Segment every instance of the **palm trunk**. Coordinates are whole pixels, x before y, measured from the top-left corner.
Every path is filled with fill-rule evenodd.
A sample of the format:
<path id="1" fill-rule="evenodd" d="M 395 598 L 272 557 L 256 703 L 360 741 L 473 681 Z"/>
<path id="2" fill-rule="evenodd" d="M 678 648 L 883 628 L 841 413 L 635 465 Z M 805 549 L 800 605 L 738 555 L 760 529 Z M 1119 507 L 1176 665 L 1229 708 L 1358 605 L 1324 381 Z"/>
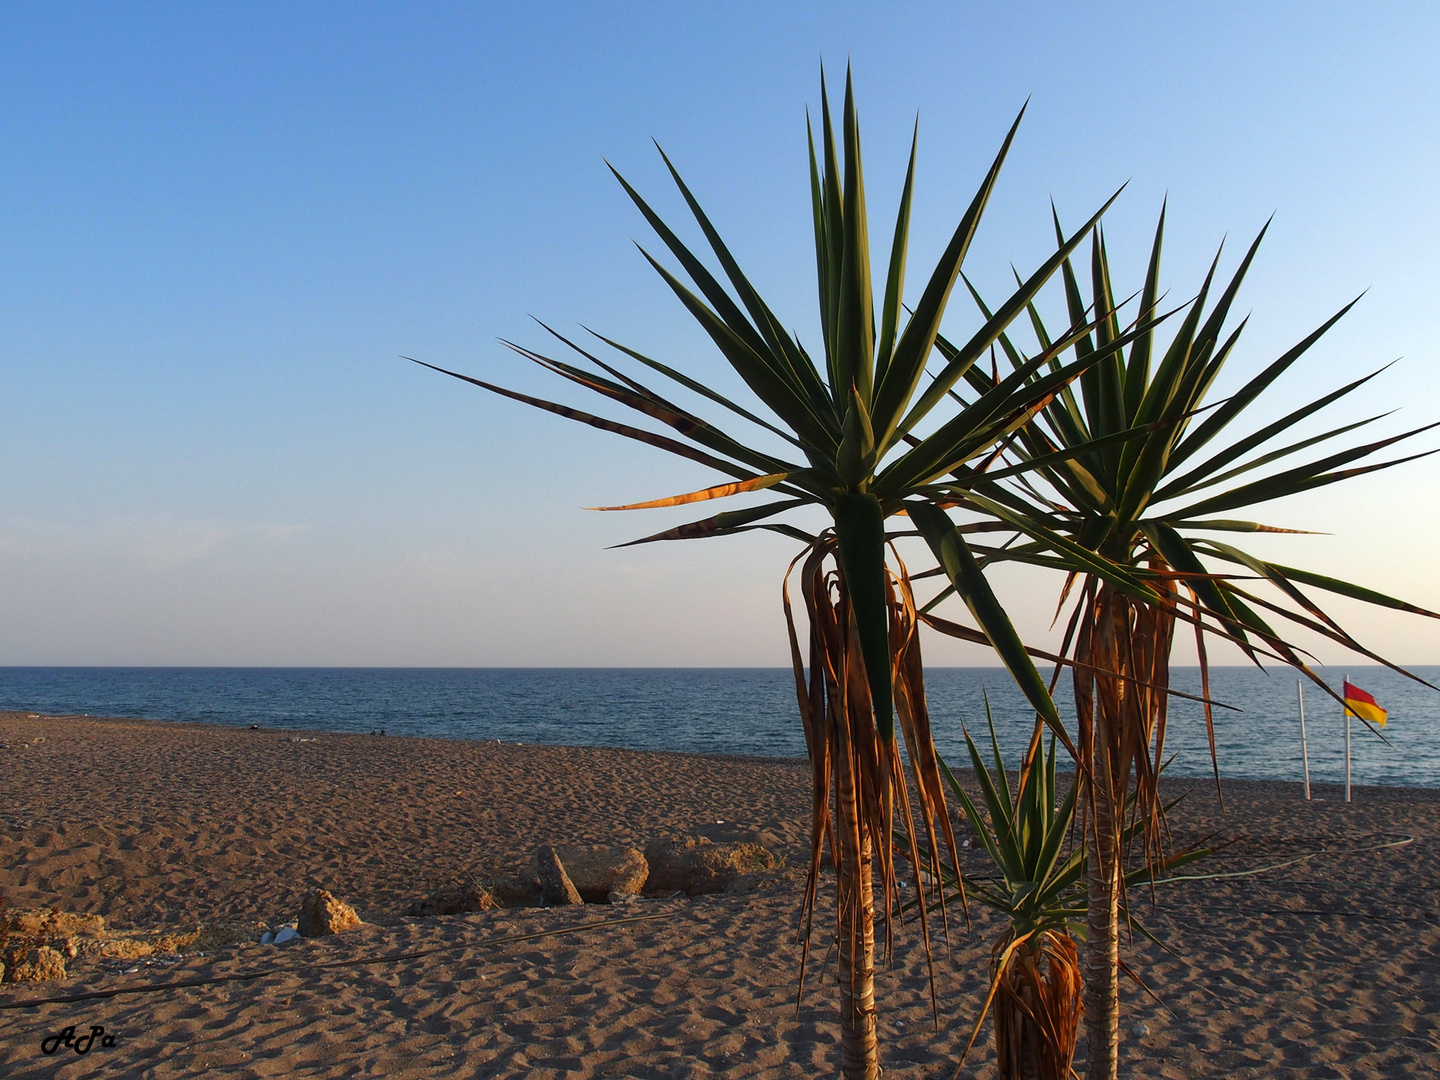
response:
<path id="1" fill-rule="evenodd" d="M 1073 941 L 1063 929 L 1045 932 L 1013 953 L 1003 971 L 997 969 L 999 958 L 1013 938 L 1007 933 L 992 946 L 991 977 L 998 980 L 999 988 L 995 1003 L 995 1042 L 999 1080 L 1069 1080 L 1076 1046 L 1081 1008 L 1081 973 Z"/>
<path id="2" fill-rule="evenodd" d="M 801 582 L 810 626 L 810 663 L 806 672 L 786 592 L 784 596 L 797 694 L 812 770 L 811 870 L 802 907 L 805 930 L 802 940 L 801 983 L 803 989 L 810 928 L 823 854 L 828 840 L 837 868 L 837 941 L 843 1076 L 848 1080 L 876 1080 L 880 1076 L 875 983 L 877 886 L 887 910 L 899 911 L 892 841 L 898 820 L 906 830 L 911 858 L 919 866 L 921 848 L 894 733 L 885 735 L 855 624 L 843 564 L 826 569 L 826 561 L 836 556 L 835 540 L 823 538 L 810 546 Z M 890 653 L 880 659 L 899 676 L 892 686 L 886 680 L 895 730 L 904 735 L 914 773 L 920 816 L 932 853 L 939 851 L 938 827 L 955 862 L 959 853 L 945 810 L 945 798 L 926 711 L 914 596 L 903 562 L 896 573 L 887 573 L 883 595 Z M 928 956 L 930 941 L 922 923 L 921 930 Z"/>
<path id="3" fill-rule="evenodd" d="M 879 1080 L 877 1029 L 874 983 L 874 906 L 871 841 L 862 823 L 857 820 L 855 781 L 850 762 L 841 762 L 838 795 L 840 865 L 838 869 L 839 909 L 839 968 L 842 1040 L 842 1074 L 845 1080 Z M 853 841 L 858 836 L 858 850 Z"/>
<path id="4" fill-rule="evenodd" d="M 1118 924 L 1119 868 L 1117 833 L 1111 779 L 1113 775 L 1110 750 L 1104 737 L 1106 725 L 1101 709 L 1097 717 L 1096 750 L 1093 767 L 1098 789 L 1093 794 L 1094 823 L 1086 838 L 1089 849 L 1087 873 L 1087 921 L 1088 941 L 1085 947 L 1085 1009 L 1088 1080 L 1116 1080 L 1118 1067 L 1119 1000 L 1118 995 Z"/>
<path id="5" fill-rule="evenodd" d="M 1000 976 L 1004 981 L 1003 999 L 996 1003 L 994 1023 L 998 1074 L 1001 1080 L 1041 1080 L 1041 1038 L 1038 1027 L 1031 1019 L 1040 1009 L 1033 990 L 1039 979 L 1034 973 L 1017 971 L 1026 965 L 1037 967 L 1038 961 L 1026 946 L 1010 960 L 1009 969 Z"/>
<path id="6" fill-rule="evenodd" d="M 1115 819 L 1123 806 L 1123 779 L 1118 773 L 1126 685 L 1119 677 L 1096 674 L 1090 707 L 1093 726 L 1090 733 L 1090 787 L 1086 804 L 1094 820 L 1087 834 L 1087 942 L 1085 952 L 1085 1001 L 1088 1080 L 1116 1080 L 1118 1068 L 1119 1001 L 1118 992 L 1118 917 L 1121 823 Z M 1122 673 L 1128 669 L 1128 657 L 1119 646 L 1119 621 L 1126 616 L 1123 601 L 1107 586 L 1102 586 L 1096 599 L 1096 617 L 1089 643 L 1091 661 L 1100 671 Z"/>

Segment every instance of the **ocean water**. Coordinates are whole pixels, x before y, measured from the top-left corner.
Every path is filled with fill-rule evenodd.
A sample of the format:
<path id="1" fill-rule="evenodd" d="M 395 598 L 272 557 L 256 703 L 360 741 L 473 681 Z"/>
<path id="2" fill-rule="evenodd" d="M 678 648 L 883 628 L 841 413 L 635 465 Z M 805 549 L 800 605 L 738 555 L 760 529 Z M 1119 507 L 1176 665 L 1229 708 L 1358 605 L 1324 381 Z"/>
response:
<path id="1" fill-rule="evenodd" d="M 364 733 L 379 729 L 397 735 L 803 758 L 806 751 L 789 669 L 606 669 L 108 668 L 0 667 L 0 709 Z M 1215 709 L 1217 751 L 1222 778 L 1298 780 L 1302 777 L 1296 679 L 1290 672 L 1231 667 L 1212 669 L 1211 696 L 1238 709 Z M 1440 787 L 1440 694 L 1386 669 L 1366 666 L 1349 674 L 1391 713 L 1384 742 L 1356 720 L 1352 730 L 1352 775 L 1355 783 Z M 961 724 L 984 736 L 987 694 L 1003 749 L 1013 762 L 1029 737 L 1033 715 L 1002 668 L 932 668 L 925 676 L 937 747 L 951 763 L 967 763 Z M 1311 778 L 1315 783 L 1343 782 L 1344 722 L 1334 701 L 1308 685 L 1305 695 Z M 1174 697 L 1166 740 L 1174 776 L 1209 776 L 1212 764 L 1200 705 Z M 1174 688 L 1199 693 L 1198 668 L 1174 670 Z M 1424 667 L 1415 672 L 1440 686 L 1440 667 Z M 1056 694 L 1063 712 L 1066 708 L 1067 679 Z"/>

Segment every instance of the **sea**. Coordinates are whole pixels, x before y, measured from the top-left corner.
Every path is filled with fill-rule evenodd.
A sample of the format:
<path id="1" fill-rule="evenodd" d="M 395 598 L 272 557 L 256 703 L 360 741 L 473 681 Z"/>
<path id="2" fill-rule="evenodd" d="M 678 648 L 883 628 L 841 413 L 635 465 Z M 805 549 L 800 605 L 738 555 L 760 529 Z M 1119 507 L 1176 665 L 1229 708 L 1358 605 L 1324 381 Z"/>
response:
<path id="1" fill-rule="evenodd" d="M 792 671 L 778 668 L 284 668 L 0 667 L 0 709 L 50 714 L 81 714 L 278 729 L 568 745 L 790 758 L 806 755 Z M 1211 699 L 1233 707 L 1214 709 L 1215 751 L 1221 778 L 1302 781 L 1304 772 L 1297 678 L 1288 669 L 1211 668 Z M 1378 734 L 1356 719 L 1351 726 L 1351 767 L 1353 784 L 1440 787 L 1440 692 L 1385 668 L 1369 666 L 1347 672 L 1389 712 L 1389 723 Z M 1029 739 L 1034 715 L 1004 670 L 998 668 L 929 668 L 925 676 L 937 750 L 951 764 L 969 764 L 963 733 L 968 729 L 989 757 L 988 706 L 1002 753 L 1012 765 Z M 1345 724 L 1337 702 L 1307 683 L 1304 694 L 1309 773 L 1314 784 L 1341 784 L 1345 773 Z M 1172 697 L 1166 745 L 1173 777 L 1207 777 L 1214 769 L 1201 705 Z M 1172 688 L 1199 695 L 1198 668 L 1176 668 Z M 1413 673 L 1440 686 L 1440 667 L 1418 667 Z M 1057 702 L 1069 721 L 1067 677 L 1057 691 Z M 1344 673 L 1326 673 L 1337 689 Z"/>

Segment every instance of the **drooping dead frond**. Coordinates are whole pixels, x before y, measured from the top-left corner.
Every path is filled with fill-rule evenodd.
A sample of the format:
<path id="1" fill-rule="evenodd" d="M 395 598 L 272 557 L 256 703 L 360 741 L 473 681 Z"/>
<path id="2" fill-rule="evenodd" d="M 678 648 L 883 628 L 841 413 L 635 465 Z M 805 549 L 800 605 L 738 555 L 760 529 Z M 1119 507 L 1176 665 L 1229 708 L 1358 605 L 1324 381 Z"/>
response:
<path id="1" fill-rule="evenodd" d="M 1074 939 L 1062 931 L 1047 930 L 1010 952 L 1003 967 L 999 966 L 1010 942 L 1003 936 L 992 948 L 991 976 L 996 986 L 995 1012 L 997 1071 L 1002 1080 L 1069 1080 L 1083 1010 L 1081 989 L 1082 977 Z"/>
<path id="2" fill-rule="evenodd" d="M 822 860 L 827 846 L 839 871 L 836 897 L 841 965 L 843 1020 L 873 1035 L 873 1003 L 854 995 L 863 972 L 874 968 L 875 879 L 885 913 L 885 954 L 890 955 L 901 905 L 893 836 L 904 835 L 903 857 L 911 864 L 927 958 L 931 953 L 925 880 L 940 880 L 939 855 L 945 849 L 957 861 L 958 847 L 948 814 L 926 701 L 915 602 L 908 572 L 896 553 L 887 577 L 888 622 L 896 717 L 911 766 L 912 792 L 897 741 L 880 738 L 834 534 L 827 532 L 793 561 L 782 588 L 798 702 L 804 726 L 812 776 L 810 869 L 802 903 L 802 959 L 799 995 L 803 988 Z M 789 576 L 802 561 L 800 586 L 809 625 L 808 655 L 803 657 L 789 595 Z"/>

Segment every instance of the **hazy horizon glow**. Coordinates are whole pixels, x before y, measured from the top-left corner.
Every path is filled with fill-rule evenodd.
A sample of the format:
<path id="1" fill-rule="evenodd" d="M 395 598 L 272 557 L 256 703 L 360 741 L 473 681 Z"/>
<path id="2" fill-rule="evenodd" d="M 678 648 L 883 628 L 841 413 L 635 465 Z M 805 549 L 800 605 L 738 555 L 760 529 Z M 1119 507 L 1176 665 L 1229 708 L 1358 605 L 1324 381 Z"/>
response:
<path id="1" fill-rule="evenodd" d="M 1373 426 L 1377 437 L 1440 418 L 1440 221 L 1433 178 L 1440 173 L 1439 11 L 1425 4 L 1210 6 L 1016 4 L 997 10 L 803 3 L 699 10 L 633 3 L 609 9 L 396 4 L 97 7 L 10 4 L 0 16 L 5 159 L 0 174 L 0 389 L 9 408 L 0 453 L 9 485 L 0 513 L 0 664 L 83 666 L 784 666 L 788 660 L 779 584 L 796 544 L 773 534 L 611 551 L 610 546 L 687 519 L 683 511 L 600 515 L 580 509 L 672 494 L 715 482 L 703 469 L 461 386 L 398 359 L 408 355 L 591 407 L 496 342 L 542 343 L 531 313 L 569 334 L 582 323 L 702 377 L 725 381 L 718 357 L 630 243 L 651 237 L 603 163 L 608 158 L 676 224 L 685 212 L 649 140 L 663 144 L 767 299 L 810 342 L 817 334 L 803 125 L 823 57 L 836 84 L 851 60 L 864 135 L 872 248 L 886 246 L 917 111 L 920 135 L 908 293 L 916 293 L 1023 101 L 1031 105 L 965 271 L 984 289 L 1038 264 L 1050 250 L 1049 200 L 1074 224 L 1129 181 L 1105 228 L 1118 279 L 1138 284 L 1156 214 L 1168 198 L 1166 286 L 1188 297 L 1224 238 L 1226 270 L 1273 212 L 1275 219 L 1235 314 L 1254 313 L 1220 389 L 1235 386 L 1363 291 L 1363 300 L 1276 390 L 1257 422 L 1401 357 L 1344 407 L 1355 418 L 1402 409 Z M 1431 458 L 1280 504 L 1267 521 L 1322 535 L 1262 538 L 1255 549 L 1440 610 L 1440 463 Z M 1335 602 L 1332 612 L 1367 645 L 1400 663 L 1440 663 L 1440 623 Z M 1006 567 L 995 582 L 1028 640 L 1050 645 L 1057 580 Z M 992 666 L 982 650 L 933 639 L 926 658 L 941 666 Z M 956 295 L 947 329 L 972 325 L 972 306 Z M 1193 663 L 1193 646 L 1180 634 L 1176 663 Z M 1321 661 L 1359 665 L 1317 645 Z"/>

